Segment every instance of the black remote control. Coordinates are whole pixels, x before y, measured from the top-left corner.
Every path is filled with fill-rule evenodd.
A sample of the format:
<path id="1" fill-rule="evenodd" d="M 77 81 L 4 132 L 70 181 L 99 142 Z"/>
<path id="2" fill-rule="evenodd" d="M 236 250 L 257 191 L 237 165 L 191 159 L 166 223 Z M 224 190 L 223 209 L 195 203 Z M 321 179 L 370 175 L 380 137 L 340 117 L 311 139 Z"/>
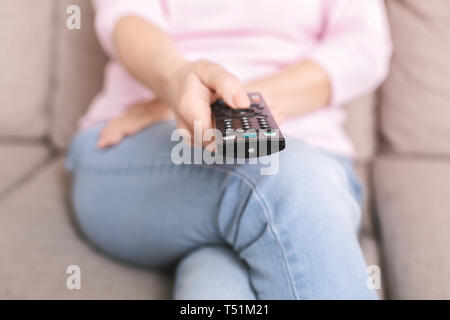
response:
<path id="1" fill-rule="evenodd" d="M 222 134 L 216 138 L 217 152 L 225 157 L 242 158 L 252 158 L 270 155 L 284 150 L 286 145 L 284 138 L 268 107 L 259 93 L 248 93 L 251 103 L 251 107 L 247 109 L 232 109 L 221 100 L 214 102 L 211 106 L 215 128 Z"/>

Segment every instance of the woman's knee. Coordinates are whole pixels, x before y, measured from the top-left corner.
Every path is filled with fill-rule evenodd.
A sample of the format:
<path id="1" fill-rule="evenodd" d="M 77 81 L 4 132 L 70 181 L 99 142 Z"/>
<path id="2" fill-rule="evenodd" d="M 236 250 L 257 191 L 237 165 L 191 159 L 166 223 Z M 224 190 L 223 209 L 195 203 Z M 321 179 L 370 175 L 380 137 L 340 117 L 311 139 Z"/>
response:
<path id="1" fill-rule="evenodd" d="M 193 251 L 185 256 L 179 263 L 177 267 L 175 280 L 174 293 L 175 299 L 215 299 L 252 300 L 256 298 L 250 284 L 248 268 L 244 262 L 230 248 L 224 247 L 202 247 Z"/>
<path id="2" fill-rule="evenodd" d="M 360 214 L 359 204 L 353 196 L 346 171 L 331 155 L 326 154 L 303 143 L 290 143 L 292 150 L 280 155 L 280 167 L 277 174 L 265 176 L 264 175 L 254 176 L 247 182 L 251 190 L 251 195 L 242 213 L 236 213 L 239 217 L 239 228 L 234 229 L 247 234 L 262 232 L 264 228 L 291 228 L 317 230 L 316 236 L 320 236 L 321 230 L 329 230 L 332 225 L 337 223 L 343 228 L 347 228 L 350 232 L 356 229 L 359 222 Z M 261 228 L 257 228 L 258 224 Z"/>
<path id="3" fill-rule="evenodd" d="M 273 199 L 278 198 L 278 200 L 284 199 L 287 201 L 292 200 L 325 201 L 330 198 L 332 193 L 351 193 L 350 183 L 345 168 L 330 154 L 325 153 L 306 144 L 298 140 L 294 140 L 289 143 L 290 149 L 284 153 L 280 153 L 278 161 L 278 169 L 274 175 L 258 175 L 253 177 L 253 182 L 255 191 L 260 193 L 263 197 Z"/>

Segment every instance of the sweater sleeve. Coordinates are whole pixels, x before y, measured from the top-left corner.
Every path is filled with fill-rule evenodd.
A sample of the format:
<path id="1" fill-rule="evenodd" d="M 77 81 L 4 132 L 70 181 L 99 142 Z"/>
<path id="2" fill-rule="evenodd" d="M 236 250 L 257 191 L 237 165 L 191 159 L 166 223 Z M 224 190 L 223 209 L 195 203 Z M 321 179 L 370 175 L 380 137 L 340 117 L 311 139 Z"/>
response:
<path id="1" fill-rule="evenodd" d="M 94 8 L 96 12 L 95 25 L 96 32 L 100 42 L 105 51 L 112 57 L 115 53 L 113 41 L 113 34 L 115 26 L 122 17 L 129 16 L 138 16 L 144 19 L 162 29 L 167 31 L 168 28 L 167 17 L 165 10 L 166 0 L 92 0 Z"/>
<path id="2" fill-rule="evenodd" d="M 342 105 L 359 96 L 375 90 L 387 76 L 392 49 L 389 28 L 383 0 L 324 0 L 323 30 L 318 38 L 316 46 L 312 50 L 308 58 L 323 68 L 330 78 L 332 89 L 332 96 L 330 105 Z"/>

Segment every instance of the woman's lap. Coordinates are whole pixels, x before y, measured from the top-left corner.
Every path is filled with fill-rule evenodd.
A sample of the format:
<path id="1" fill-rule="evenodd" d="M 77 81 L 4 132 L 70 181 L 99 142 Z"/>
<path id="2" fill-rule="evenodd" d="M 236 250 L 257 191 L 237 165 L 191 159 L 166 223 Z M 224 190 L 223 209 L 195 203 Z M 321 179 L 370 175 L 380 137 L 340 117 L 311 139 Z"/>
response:
<path id="1" fill-rule="evenodd" d="M 303 277 L 291 273 L 296 271 L 291 262 L 295 265 L 302 256 L 315 255 L 318 263 L 326 262 L 326 255 L 317 255 L 312 248 L 296 248 L 297 243 L 315 242 L 318 237 L 330 237 L 329 241 L 322 241 L 323 246 L 311 245 L 316 250 L 340 241 L 353 254 L 358 256 L 358 268 L 362 267 L 360 254 L 355 246 L 356 231 L 360 215 L 355 193 L 357 189 L 351 167 L 347 161 L 316 150 L 299 141 L 288 141 L 287 149 L 274 159 L 280 169 L 275 175 L 261 175 L 261 165 L 174 165 L 170 155 L 175 142 L 169 141 L 174 126 L 173 122 L 163 122 L 123 141 L 116 147 L 106 150 L 97 150 L 96 142 L 101 126 L 79 133 L 72 145 L 67 163 L 74 175 L 73 194 L 73 203 L 77 220 L 87 237 L 99 248 L 116 257 L 135 263 L 158 267 L 175 263 L 187 253 L 203 246 L 231 246 L 255 270 L 253 282 L 261 285 L 255 289 L 263 292 L 267 285 L 264 280 L 270 276 L 258 279 L 258 274 L 265 271 L 258 269 L 263 257 L 258 252 L 268 250 L 267 255 L 285 265 L 281 271 L 291 286 L 309 286 Z M 280 248 L 274 250 L 265 248 L 268 245 Z M 332 226 L 337 223 L 341 224 L 340 229 Z M 354 235 L 340 235 L 349 231 Z M 337 255 L 329 259 L 343 258 Z M 288 213 L 299 210 L 294 214 Z"/>

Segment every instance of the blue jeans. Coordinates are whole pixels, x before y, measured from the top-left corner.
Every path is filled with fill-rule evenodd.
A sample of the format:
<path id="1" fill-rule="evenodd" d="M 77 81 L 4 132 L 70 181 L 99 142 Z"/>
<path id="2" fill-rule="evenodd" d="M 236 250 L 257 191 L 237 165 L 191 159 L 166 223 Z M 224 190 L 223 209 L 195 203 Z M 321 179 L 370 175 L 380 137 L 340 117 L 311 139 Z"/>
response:
<path id="1" fill-rule="evenodd" d="M 275 175 L 260 175 L 260 165 L 186 165 L 174 165 L 170 157 L 171 151 L 176 142 L 170 142 L 170 136 L 176 125 L 171 121 L 157 124 L 125 140 L 117 146 L 106 150 L 97 149 L 96 144 L 102 124 L 80 133 L 74 138 L 66 163 L 73 176 L 72 198 L 76 220 L 87 238 L 97 247 L 112 256 L 125 261 L 149 267 L 164 267 L 177 264 L 174 295 L 178 299 L 375 299 L 377 294 L 366 287 L 366 266 L 358 241 L 360 214 L 360 189 L 353 170 L 351 161 L 317 150 L 298 140 L 288 140 L 286 150 L 279 154 L 279 172 Z"/>

